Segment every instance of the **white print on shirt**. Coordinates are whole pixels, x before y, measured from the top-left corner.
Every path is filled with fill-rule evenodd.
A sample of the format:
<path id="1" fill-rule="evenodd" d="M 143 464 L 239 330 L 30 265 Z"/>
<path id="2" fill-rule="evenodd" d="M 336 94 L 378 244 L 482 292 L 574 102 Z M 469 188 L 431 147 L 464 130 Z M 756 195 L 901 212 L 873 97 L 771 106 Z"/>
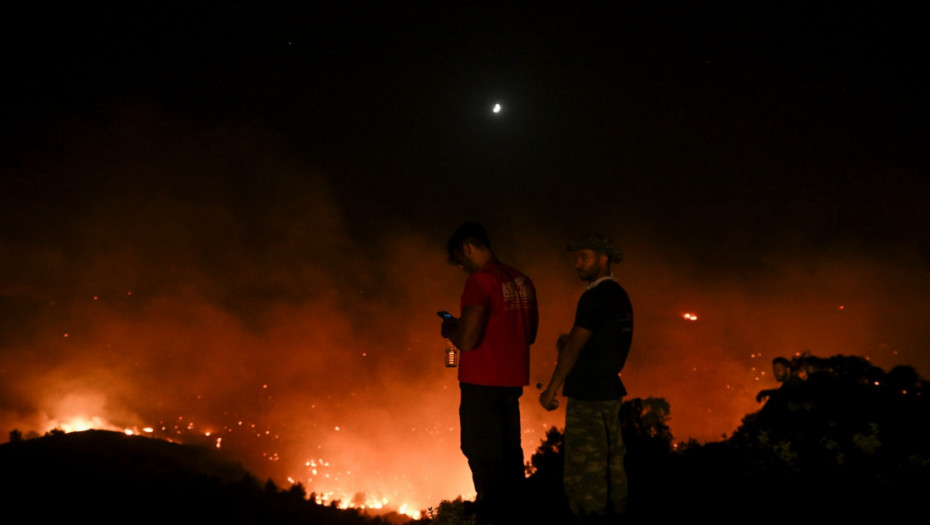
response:
<path id="1" fill-rule="evenodd" d="M 502 293 L 504 301 L 504 310 L 510 310 L 523 309 L 529 307 L 531 300 L 535 299 L 533 289 L 527 285 L 528 279 L 524 276 L 520 276 L 515 279 L 508 282 L 502 283 Z"/>

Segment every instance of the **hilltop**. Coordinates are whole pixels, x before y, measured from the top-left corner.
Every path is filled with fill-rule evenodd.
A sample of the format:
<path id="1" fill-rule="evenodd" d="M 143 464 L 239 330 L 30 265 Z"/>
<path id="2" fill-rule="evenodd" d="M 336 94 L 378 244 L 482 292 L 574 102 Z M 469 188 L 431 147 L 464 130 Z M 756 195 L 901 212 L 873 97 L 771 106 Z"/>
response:
<path id="1" fill-rule="evenodd" d="M 930 444 L 926 428 L 930 410 L 925 381 L 910 367 L 896 367 L 887 373 L 858 356 L 836 356 L 826 359 L 807 356 L 796 365 L 808 372 L 809 378 L 774 393 L 758 412 L 747 414 L 739 428 L 729 437 L 715 443 L 675 442 L 667 425 L 672 409 L 663 398 L 628 399 L 621 410 L 631 502 L 627 523 L 655 523 L 711 519 L 718 523 L 897 521 L 923 511 L 923 499 L 930 490 Z M 57 432 L 33 439 L 18 438 L 0 446 L 0 471 L 5 477 L 1 495 L 8 514 L 40 518 L 45 522 L 90 517 L 101 523 L 140 521 L 222 523 L 313 523 L 322 525 L 408 523 L 410 518 L 394 515 L 375 517 L 314 502 L 299 484 L 280 491 L 271 481 L 261 482 L 218 450 L 105 431 Z M 562 446 L 560 429 L 552 427 L 528 464 L 527 498 L 513 501 L 523 509 L 528 523 L 570 523 L 561 483 Z M 442 501 L 417 523 L 440 525 L 467 524 L 468 501 Z"/>
<path id="2" fill-rule="evenodd" d="M 402 521 L 400 516 L 370 517 L 351 509 L 342 510 L 332 505 L 321 505 L 309 500 L 302 486 L 296 485 L 287 490 L 279 490 L 271 481 L 261 482 L 239 464 L 223 456 L 220 451 L 109 431 L 90 430 L 75 433 L 54 432 L 35 439 L 14 439 L 0 446 L 0 468 L 5 482 L 0 493 L 7 515 L 41 518 L 41 522 L 70 521 L 88 518 L 97 523 L 151 522 L 179 523 L 310 523 L 340 525 L 369 525 Z"/>

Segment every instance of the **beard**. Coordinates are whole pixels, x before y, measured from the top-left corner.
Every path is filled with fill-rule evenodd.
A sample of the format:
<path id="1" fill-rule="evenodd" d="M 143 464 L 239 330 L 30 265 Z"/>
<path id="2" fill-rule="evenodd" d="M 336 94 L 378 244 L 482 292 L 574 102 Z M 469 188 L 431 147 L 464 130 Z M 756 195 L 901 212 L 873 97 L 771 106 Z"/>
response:
<path id="1" fill-rule="evenodd" d="M 596 279 L 599 274 L 599 268 L 595 266 L 591 267 L 578 269 L 577 272 L 581 280 L 587 282 L 592 282 Z"/>

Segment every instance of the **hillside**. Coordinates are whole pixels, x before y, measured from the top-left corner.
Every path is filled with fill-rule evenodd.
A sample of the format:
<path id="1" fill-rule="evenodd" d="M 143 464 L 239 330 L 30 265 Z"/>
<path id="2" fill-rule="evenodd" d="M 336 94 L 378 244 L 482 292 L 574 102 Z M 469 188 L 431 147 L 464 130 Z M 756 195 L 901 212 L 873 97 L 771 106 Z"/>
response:
<path id="1" fill-rule="evenodd" d="M 181 523 L 277 523 L 356 524 L 387 523 L 387 518 L 373 518 L 361 515 L 357 511 L 319 505 L 307 500 L 302 487 L 297 486 L 283 492 L 271 483 L 257 480 L 240 465 L 222 456 L 219 451 L 108 431 L 91 430 L 72 433 L 55 432 L 40 438 L 13 441 L 0 446 L 0 472 L 4 473 L 1 497 L 6 513 L 45 523 L 57 521 L 90 520 L 95 523 L 154 522 Z"/>
<path id="2" fill-rule="evenodd" d="M 823 359 L 807 356 L 803 365 L 810 375 L 802 382 L 778 390 L 756 413 L 748 414 L 734 435 L 715 443 L 674 442 L 667 423 L 672 409 L 663 398 L 628 399 L 621 410 L 631 502 L 627 523 L 656 523 L 712 520 L 716 523 L 850 523 L 898 521 L 923 511 L 925 495 L 930 492 L 930 440 L 925 432 L 930 410 L 925 381 L 910 367 L 896 367 L 887 373 L 859 357 L 839 356 Z M 99 523 L 134 522 L 367 524 L 410 521 L 398 516 L 371 517 L 309 501 L 301 485 L 283 491 L 257 479 L 216 450 L 103 431 L 88 431 L 68 434 L 60 432 L 29 440 L 16 439 L 0 446 L 0 468 L 4 483 L 0 497 L 9 515 L 21 515 L 48 522 L 90 518 Z M 570 519 L 561 486 L 562 438 L 559 428 L 551 428 L 531 459 L 525 500 L 515 499 L 530 523 L 568 523 Z M 440 501 L 420 523 L 451 525 L 467 523 L 468 501 Z"/>
<path id="3" fill-rule="evenodd" d="M 671 418 L 671 407 L 660 398 L 626 400 L 621 411 L 631 503 L 627 523 L 691 522 L 704 519 L 719 523 L 838 523 L 893 522 L 925 513 L 925 499 L 930 490 L 930 440 L 927 435 L 930 407 L 925 381 L 910 367 L 899 366 L 886 373 L 863 357 L 838 355 L 826 359 L 806 355 L 793 360 L 792 369 L 805 372 L 804 379 L 773 392 L 758 412 L 747 414 L 737 432 L 719 442 L 700 444 L 692 441 L 675 444 L 666 422 Z M 561 492 L 561 434 L 554 428 L 532 460 L 536 471 L 530 479 L 534 493 L 545 494 L 543 515 L 566 515 Z"/>

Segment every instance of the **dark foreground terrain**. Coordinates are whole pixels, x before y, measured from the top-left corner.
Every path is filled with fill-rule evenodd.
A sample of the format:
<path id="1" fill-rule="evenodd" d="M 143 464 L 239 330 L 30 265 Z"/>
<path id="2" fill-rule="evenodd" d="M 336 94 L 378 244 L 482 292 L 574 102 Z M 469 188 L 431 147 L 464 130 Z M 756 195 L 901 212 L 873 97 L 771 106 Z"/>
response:
<path id="1" fill-rule="evenodd" d="M 0 446 L 0 471 L 3 475 L 1 498 L 6 516 L 23 516 L 23 522 L 47 523 L 68 522 L 114 523 L 287 524 L 372 524 L 397 522 L 402 516 L 369 517 L 352 510 L 344 510 L 310 501 L 301 485 L 280 491 L 272 482 L 257 480 L 241 466 L 221 456 L 217 451 L 115 432 L 92 430 L 72 433 L 53 432 L 43 437 L 25 440 L 15 439 Z"/>
<path id="2" fill-rule="evenodd" d="M 930 408 L 926 383 L 911 367 L 901 366 L 885 372 L 861 357 L 840 355 L 827 358 L 800 356 L 791 365 L 805 379 L 788 382 L 770 396 L 758 412 L 746 415 L 734 435 L 713 444 L 674 443 L 666 423 L 671 409 L 663 399 L 633 399 L 625 402 L 621 412 L 630 490 L 630 508 L 625 523 L 689 523 L 695 520 L 729 523 L 890 523 L 927 515 L 927 497 L 930 492 Z M 532 494 L 545 495 L 531 506 L 541 518 L 566 515 L 558 480 L 561 475 L 561 435 L 553 429 L 532 459 L 535 471 L 529 479 Z"/>
<path id="3" fill-rule="evenodd" d="M 809 377 L 773 393 L 760 411 L 746 416 L 740 428 L 729 438 L 713 443 L 674 443 L 668 425 L 670 405 L 660 398 L 627 400 L 622 410 L 631 506 L 623 523 L 686 523 L 709 520 L 719 523 L 890 523 L 926 515 L 926 499 L 930 491 L 930 410 L 924 381 L 910 367 L 898 367 L 886 373 L 858 357 L 837 356 L 827 359 L 810 358 Z M 39 438 L 23 439 L 14 431 L 9 442 L 0 446 L 0 471 L 3 480 L 0 500 L 7 516 L 23 516 L 23 522 L 55 523 L 89 519 L 95 523 L 296 523 L 330 525 L 410 522 L 402 515 L 369 516 L 313 502 L 300 485 L 281 490 L 269 481 L 260 481 L 216 450 L 103 431 L 73 433 L 54 432 Z M 513 499 L 526 523 L 571 523 L 561 484 L 562 444 L 560 429 L 552 428 L 531 459 L 525 497 Z M 430 509 L 420 522 L 436 525 L 469 523 L 469 502 L 445 501 Z"/>

